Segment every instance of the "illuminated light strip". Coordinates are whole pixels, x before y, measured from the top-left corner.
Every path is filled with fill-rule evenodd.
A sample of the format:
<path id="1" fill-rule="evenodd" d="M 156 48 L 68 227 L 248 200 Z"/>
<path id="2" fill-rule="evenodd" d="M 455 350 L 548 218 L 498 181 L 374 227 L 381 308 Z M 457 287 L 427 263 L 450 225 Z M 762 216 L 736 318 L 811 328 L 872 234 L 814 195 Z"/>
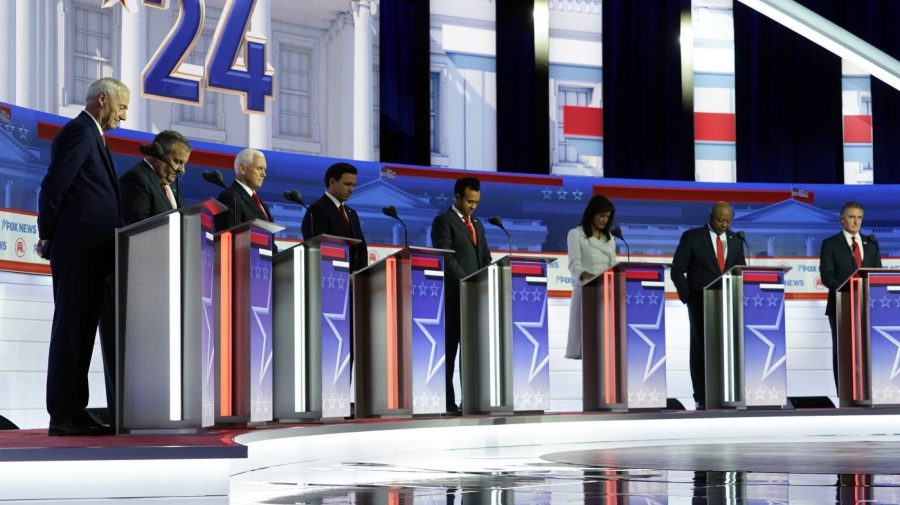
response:
<path id="1" fill-rule="evenodd" d="M 399 397 L 397 347 L 398 330 L 397 326 L 397 309 L 396 305 L 397 293 L 396 264 L 396 258 L 390 257 L 385 260 L 386 280 L 386 335 L 387 409 L 398 409 Z"/>
<path id="2" fill-rule="evenodd" d="M 489 345 L 489 394 L 491 406 L 499 406 L 500 392 L 500 387 L 498 376 L 500 370 L 499 347 L 499 333 L 498 328 L 499 322 L 498 271 L 497 265 L 490 265 L 488 269 L 488 315 L 489 333 L 488 337 Z"/>
<path id="3" fill-rule="evenodd" d="M 273 253 L 272 250 L 261 247 L 260 246 L 259 251 L 259 252 L 261 256 L 267 256 L 271 257 Z"/>
<path id="4" fill-rule="evenodd" d="M 861 328 L 861 292 L 858 285 L 862 280 L 857 277 L 850 278 L 850 296 L 851 300 L 850 304 L 851 316 L 851 366 L 852 384 L 851 397 L 855 400 L 862 400 L 862 390 L 861 377 L 858 381 L 858 375 L 861 375 L 858 362 L 861 356 L 858 350 Z"/>
<path id="5" fill-rule="evenodd" d="M 724 371 L 723 375 L 724 401 L 734 401 L 735 377 L 735 372 L 734 345 L 732 332 L 734 319 L 731 303 L 731 298 L 732 278 L 730 274 L 725 274 L 722 278 L 722 305 L 723 315 L 722 319 L 723 343 L 723 363 Z"/>
<path id="6" fill-rule="evenodd" d="M 182 262 L 180 249 L 181 235 L 181 214 L 176 212 L 168 216 L 168 230 L 169 280 L 169 408 L 169 421 L 179 421 L 183 419 L 182 400 L 183 381 L 182 372 L 182 341 L 181 286 Z"/>
<path id="7" fill-rule="evenodd" d="M 307 412 L 306 378 L 307 372 L 306 363 L 307 336 L 305 331 L 306 324 L 305 275 L 305 246 L 301 245 L 293 248 L 293 274 L 294 326 L 293 330 L 294 338 L 294 396 L 295 412 Z"/>
<path id="8" fill-rule="evenodd" d="M 526 276 L 525 278 L 526 282 L 531 283 L 542 283 L 546 284 L 547 282 L 547 277 L 538 277 Z"/>
<path id="9" fill-rule="evenodd" d="M 613 271 L 607 270 L 603 275 L 604 297 L 604 333 L 603 337 L 604 349 L 604 375 L 606 404 L 616 404 L 617 398 L 615 385 L 616 369 L 615 349 L 614 298 Z"/>
<path id="10" fill-rule="evenodd" d="M 227 417 L 232 415 L 233 411 L 232 396 L 233 383 L 231 363 L 232 359 L 232 236 L 231 232 L 225 232 L 220 235 L 220 358 L 220 415 Z"/>

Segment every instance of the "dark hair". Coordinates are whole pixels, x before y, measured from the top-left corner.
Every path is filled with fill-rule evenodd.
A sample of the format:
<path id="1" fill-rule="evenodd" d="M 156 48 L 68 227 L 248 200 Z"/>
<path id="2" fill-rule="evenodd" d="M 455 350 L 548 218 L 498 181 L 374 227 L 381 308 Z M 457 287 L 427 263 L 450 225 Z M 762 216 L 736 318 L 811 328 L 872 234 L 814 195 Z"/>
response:
<path id="1" fill-rule="evenodd" d="M 466 176 L 456 180 L 454 188 L 454 195 L 465 196 L 465 189 L 470 189 L 474 191 L 480 191 L 480 181 L 476 177 L 470 176 Z"/>
<path id="2" fill-rule="evenodd" d="M 324 182 L 326 189 L 329 185 L 330 179 L 340 180 L 344 174 L 350 174 L 357 175 L 358 173 L 356 167 L 348 163 L 343 162 L 339 162 L 331 165 L 326 171 L 324 177 Z"/>
<path id="3" fill-rule="evenodd" d="M 586 236 L 590 238 L 593 234 L 593 227 L 592 222 L 595 215 L 609 211 L 610 215 L 606 225 L 600 232 L 609 240 L 611 238 L 610 233 L 615 214 L 615 206 L 611 201 L 601 194 L 597 194 L 590 199 L 584 211 L 581 221 L 581 226 Z"/>
<path id="4" fill-rule="evenodd" d="M 845 212 L 849 209 L 858 209 L 862 211 L 864 210 L 862 205 L 855 201 L 848 201 L 842 206 L 840 211 L 840 215 L 843 216 Z"/>
<path id="5" fill-rule="evenodd" d="M 156 135 L 153 142 L 161 145 L 165 154 L 169 154 L 176 144 L 183 144 L 189 151 L 192 150 L 192 146 L 186 137 L 177 131 L 169 130 L 163 130 Z"/>

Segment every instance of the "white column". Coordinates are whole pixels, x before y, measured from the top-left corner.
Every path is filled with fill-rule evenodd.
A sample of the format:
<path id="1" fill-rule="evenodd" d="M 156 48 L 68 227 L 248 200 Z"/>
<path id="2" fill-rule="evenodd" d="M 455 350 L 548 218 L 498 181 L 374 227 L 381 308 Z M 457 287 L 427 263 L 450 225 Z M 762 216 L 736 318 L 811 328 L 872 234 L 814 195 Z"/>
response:
<path id="1" fill-rule="evenodd" d="M 272 143 L 272 101 L 266 99 L 266 113 L 248 113 L 248 146 L 257 149 L 271 149 Z M 272 59 L 274 52 L 273 42 L 271 36 L 272 0 L 257 0 L 251 19 L 249 31 L 264 38 L 267 42 L 266 59 L 267 63 L 274 66 Z M 277 74 L 274 82 L 277 87 Z"/>
<path id="2" fill-rule="evenodd" d="M 767 236 L 767 257 L 771 257 L 775 256 L 775 243 L 776 237 L 773 235 L 769 235 L 771 236 Z"/>
<path id="3" fill-rule="evenodd" d="M 5 194 L 4 203 L 5 203 L 4 207 L 8 209 L 12 207 L 12 197 L 13 191 L 14 181 L 8 178 L 5 182 Z"/>
<path id="4" fill-rule="evenodd" d="M 124 127 L 140 131 L 151 131 L 147 116 L 147 99 L 142 97 L 142 76 L 143 66 L 148 60 L 147 42 L 148 36 L 148 8 L 143 5 L 129 12 L 121 8 L 121 32 L 120 37 L 121 43 L 120 70 L 119 79 L 127 85 L 131 94 L 131 101 L 129 105 L 128 118 Z"/>
<path id="5" fill-rule="evenodd" d="M 374 6 L 374 0 L 352 0 L 351 4 L 354 22 L 353 83 L 354 81 L 353 98 L 353 159 L 372 161 L 374 142 L 373 136 L 372 75 L 372 10 Z"/>
<path id="6" fill-rule="evenodd" d="M 15 66 L 13 74 L 15 81 L 15 98 L 14 103 L 23 107 L 34 108 L 34 91 L 39 83 L 33 82 L 34 68 L 38 65 L 45 62 L 35 62 L 34 56 L 37 52 L 34 42 L 36 35 L 36 27 L 34 21 L 34 10 L 35 3 L 31 0 L 15 0 Z"/>
<path id="7" fill-rule="evenodd" d="M 7 20 L 7 29 L 0 34 L 0 57 L 4 61 L 11 62 L 16 61 L 16 36 L 17 32 L 14 20 L 16 19 L 16 2 L 6 1 L 0 9 L 0 14 Z M 15 103 L 15 93 L 16 71 L 5 71 L 0 77 L 0 101 L 11 103 Z"/>
<path id="8" fill-rule="evenodd" d="M 806 256 L 810 256 L 810 257 L 819 255 L 815 252 L 816 241 L 816 237 L 812 236 L 807 236 L 805 246 L 805 252 Z"/>

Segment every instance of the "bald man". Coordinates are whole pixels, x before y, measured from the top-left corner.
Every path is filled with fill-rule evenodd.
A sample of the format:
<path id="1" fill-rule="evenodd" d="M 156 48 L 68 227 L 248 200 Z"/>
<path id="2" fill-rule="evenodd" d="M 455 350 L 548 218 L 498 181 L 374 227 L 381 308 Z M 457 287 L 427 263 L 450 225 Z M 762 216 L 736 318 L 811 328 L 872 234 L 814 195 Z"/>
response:
<path id="1" fill-rule="evenodd" d="M 705 368 L 703 288 L 712 282 L 733 266 L 746 264 L 740 239 L 733 233 L 729 229 L 734 213 L 731 205 L 726 202 L 717 202 L 711 208 L 708 222 L 702 227 L 691 229 L 683 233 L 675 253 L 670 273 L 680 299 L 688 308 L 690 324 L 690 369 L 693 386 L 693 396 L 698 410 L 705 409 Z"/>

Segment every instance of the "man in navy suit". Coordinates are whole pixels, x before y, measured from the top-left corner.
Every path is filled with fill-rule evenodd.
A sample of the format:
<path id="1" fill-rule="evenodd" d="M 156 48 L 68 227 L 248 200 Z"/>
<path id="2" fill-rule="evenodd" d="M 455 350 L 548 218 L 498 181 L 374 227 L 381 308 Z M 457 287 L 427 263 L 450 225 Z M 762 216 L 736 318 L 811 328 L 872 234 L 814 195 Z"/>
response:
<path id="1" fill-rule="evenodd" d="M 457 414 L 461 412 L 456 403 L 453 382 L 454 367 L 460 340 L 460 280 L 491 263 L 491 257 L 483 225 L 473 214 L 480 201 L 480 181 L 474 177 L 463 177 L 456 181 L 454 189 L 454 204 L 445 212 L 435 218 L 432 225 L 431 237 L 433 247 L 454 250 L 454 254 L 447 256 L 445 266 L 445 350 L 446 406 L 448 414 Z"/>
<path id="2" fill-rule="evenodd" d="M 221 203 L 228 207 L 228 212 L 220 213 L 216 218 L 216 226 L 219 231 L 255 219 L 274 222 L 270 211 L 268 207 L 258 194 L 266 176 L 267 163 L 263 153 L 254 149 L 248 148 L 243 150 L 236 156 L 234 164 L 235 179 L 231 186 L 219 194 L 217 198 Z"/>
<path id="3" fill-rule="evenodd" d="M 65 125 L 52 142 L 50 165 L 41 185 L 38 222 L 40 239 L 39 250 L 41 256 L 50 260 L 55 307 L 51 332 L 47 384 L 47 408 L 50 415 L 49 435 L 95 435 L 111 433 L 110 429 L 95 422 L 85 410 L 89 399 L 88 372 L 96 333 L 99 325 L 106 380 L 107 404 L 110 419 L 114 419 L 115 329 L 113 290 L 114 275 L 115 229 L 120 223 L 119 189 L 114 163 L 104 137 L 105 132 L 115 128 L 125 120 L 131 93 L 124 84 L 112 78 L 103 78 L 91 84 L 87 93 L 85 110 Z"/>
<path id="4" fill-rule="evenodd" d="M 159 133 L 152 142 L 162 147 L 162 160 L 148 155 L 122 176 L 119 181 L 122 203 L 122 216 L 123 226 L 182 207 L 184 203 L 181 193 L 172 188 L 173 181 L 184 172 L 191 153 L 190 142 L 178 132 L 167 130 Z"/>
<path id="5" fill-rule="evenodd" d="M 318 235 L 325 234 L 357 239 L 361 242 L 350 249 L 350 270 L 354 272 L 368 265 L 368 256 L 367 247 L 357 212 L 345 204 L 355 190 L 358 171 L 354 166 L 348 163 L 338 162 L 328 168 L 324 176 L 326 191 L 319 199 L 310 206 L 303 219 L 301 229 L 304 241 Z"/>
<path id="6" fill-rule="evenodd" d="M 859 235 L 864 213 L 862 204 L 852 201 L 844 204 L 841 209 L 840 220 L 842 231 L 825 239 L 821 246 L 819 271 L 822 282 L 829 290 L 826 310 L 831 330 L 833 354 L 833 371 L 836 387 L 838 383 L 836 304 L 836 290 L 859 268 L 881 268 L 882 266 L 878 245 L 873 236 L 867 237 Z"/>
<path id="7" fill-rule="evenodd" d="M 690 369 L 693 386 L 693 395 L 698 410 L 705 408 L 705 355 L 704 332 L 703 288 L 712 282 L 733 266 L 746 264 L 740 239 L 728 229 L 733 218 L 733 208 L 726 202 L 717 202 L 712 206 L 707 224 L 702 227 L 691 229 L 683 233 L 674 255 L 670 274 L 681 301 L 687 304 L 690 324 Z"/>

